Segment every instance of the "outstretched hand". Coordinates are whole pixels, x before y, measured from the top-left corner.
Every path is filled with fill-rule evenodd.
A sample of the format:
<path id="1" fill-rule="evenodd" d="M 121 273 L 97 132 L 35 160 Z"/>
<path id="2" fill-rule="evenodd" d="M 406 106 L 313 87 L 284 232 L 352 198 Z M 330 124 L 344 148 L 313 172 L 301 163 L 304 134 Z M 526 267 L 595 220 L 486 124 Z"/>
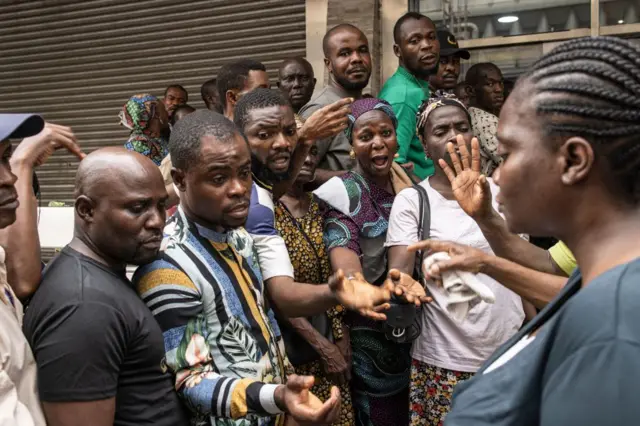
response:
<path id="1" fill-rule="evenodd" d="M 425 277 L 440 283 L 443 272 L 454 270 L 458 270 L 470 272 L 475 274 L 482 273 L 486 265 L 488 254 L 478 249 L 468 246 L 446 241 L 426 240 L 409 246 L 407 250 L 411 252 L 422 250 L 426 250 L 432 253 L 439 252 L 445 252 L 450 256 L 450 260 L 442 260 L 434 262 L 426 273 Z"/>
<path id="2" fill-rule="evenodd" d="M 451 159 L 453 166 L 453 170 L 444 159 L 439 159 L 439 164 L 445 173 L 451 184 L 453 193 L 460 206 L 470 217 L 474 218 L 481 217 L 490 213 L 492 209 L 492 202 L 491 191 L 486 176 L 480 173 L 481 162 L 480 161 L 480 148 L 478 140 L 474 137 L 471 142 L 471 155 L 468 150 L 466 144 L 462 135 L 457 135 L 457 144 L 448 143 L 446 147 Z"/>
<path id="3" fill-rule="evenodd" d="M 348 124 L 348 115 L 351 111 L 350 107 L 353 102 L 353 98 L 343 98 L 316 111 L 310 116 L 306 120 L 303 126 L 298 132 L 300 140 L 304 143 L 311 144 L 317 140 L 332 137 L 345 130 Z"/>
<path id="4" fill-rule="evenodd" d="M 287 379 L 287 384 L 276 389 L 276 399 L 289 415 L 294 418 L 297 423 L 302 426 L 307 425 L 330 425 L 338 419 L 340 412 L 340 404 L 341 400 L 338 388 L 334 386 L 331 389 L 331 395 L 329 399 L 323 403 L 310 390 L 313 385 L 315 380 L 313 376 L 306 376 L 290 375 Z"/>
<path id="5" fill-rule="evenodd" d="M 77 143 L 76 138 L 71 128 L 50 123 L 46 123 L 44 129 L 36 135 L 23 139 L 17 146 L 12 154 L 11 161 L 15 164 L 17 163 L 24 164 L 30 167 L 35 167 L 45 163 L 54 151 L 63 148 L 71 153 L 81 160 L 86 156 L 81 150 Z"/>
<path id="6" fill-rule="evenodd" d="M 346 278 L 343 271 L 340 268 L 336 273 L 331 276 L 328 284 L 340 304 L 342 304 L 345 308 L 358 311 L 362 315 L 375 320 L 386 320 L 386 316 L 382 312 L 391 306 L 387 303 L 390 299 L 393 288 L 393 283 L 388 280 L 380 287 L 374 286 L 368 283 L 360 273 L 356 273 L 351 279 Z"/>
<path id="7" fill-rule="evenodd" d="M 390 269 L 387 280 L 391 281 L 396 295 L 405 298 L 407 302 L 412 303 L 419 307 L 422 303 L 428 303 L 432 301 L 432 297 L 428 296 L 425 288 L 421 283 L 415 280 L 411 276 L 396 269 Z"/>

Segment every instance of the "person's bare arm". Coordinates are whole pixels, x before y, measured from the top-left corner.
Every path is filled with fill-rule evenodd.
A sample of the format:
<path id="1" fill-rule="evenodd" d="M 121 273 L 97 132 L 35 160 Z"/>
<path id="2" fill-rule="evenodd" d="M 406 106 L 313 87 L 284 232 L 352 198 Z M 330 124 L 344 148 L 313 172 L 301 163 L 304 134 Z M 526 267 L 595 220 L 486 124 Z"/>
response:
<path id="1" fill-rule="evenodd" d="M 83 426 L 87 425 L 96 426 L 112 426 L 114 421 L 115 411 L 115 397 L 107 399 L 95 401 L 83 402 L 43 402 L 43 408 L 48 426 Z"/>
<path id="2" fill-rule="evenodd" d="M 543 273 L 566 276 L 562 270 L 555 264 L 548 251 L 534 245 L 508 230 L 506 222 L 493 208 L 487 216 L 474 218 L 491 247 L 496 255 L 512 261 L 525 267 L 530 268 Z"/>
<path id="3" fill-rule="evenodd" d="M 492 277 L 503 285 L 533 304 L 536 307 L 540 309 L 550 302 L 561 290 L 567 282 L 566 278 L 525 267 L 519 264 L 500 257 L 487 255 L 487 259 L 484 268 L 480 271 Z"/>
<path id="4" fill-rule="evenodd" d="M 294 331 L 304 339 L 318 354 L 323 362 L 330 379 L 337 384 L 342 384 L 350 381 L 350 367 L 341 353 L 338 347 L 317 331 L 306 318 L 300 317 L 298 318 L 287 318 L 285 319 L 279 318 L 279 320 L 288 322 Z"/>
<path id="5" fill-rule="evenodd" d="M 367 283 L 361 275 L 357 275 L 348 279 L 342 269 L 338 271 L 330 277 L 328 284 L 320 285 L 294 282 L 293 278 L 286 276 L 275 276 L 265 281 L 271 301 L 276 305 L 277 310 L 287 317 L 297 317 L 321 314 L 337 304 L 342 304 L 346 309 L 356 310 L 374 319 L 386 319 L 384 315 L 377 313 L 374 309 L 381 309 L 390 298 L 390 291 L 392 285 L 377 287 Z"/>
<path id="6" fill-rule="evenodd" d="M 18 178 L 15 185 L 18 194 L 19 206 L 16 212 L 16 220 L 12 225 L 0 230 L 0 243 L 6 250 L 6 257 L 7 279 L 17 297 L 22 300 L 29 298 L 38 287 L 41 277 L 41 250 L 37 226 L 37 200 L 32 188 L 33 176 L 33 168 L 23 164 L 19 165 L 12 162 L 12 171 Z"/>
<path id="7" fill-rule="evenodd" d="M 354 276 L 357 274 L 362 274 L 362 268 L 360 260 L 358 256 L 354 251 L 344 247 L 338 247 L 331 249 L 329 256 L 330 262 L 333 270 L 336 271 L 340 269 L 343 270 L 346 276 Z"/>
<path id="8" fill-rule="evenodd" d="M 401 245 L 399 246 L 395 246 L 389 247 L 387 255 L 388 255 L 388 261 L 389 269 L 396 269 L 411 276 L 414 270 L 416 254 L 413 252 L 409 252 L 406 245 Z"/>
<path id="9" fill-rule="evenodd" d="M 41 277 L 41 264 L 39 236 L 37 226 L 37 200 L 33 191 L 33 172 L 35 167 L 44 163 L 56 149 L 65 148 L 80 159 L 84 156 L 77 144 L 75 136 L 70 128 L 47 123 L 43 131 L 36 135 L 25 139 L 18 144 L 10 160 L 12 171 L 17 177 L 16 188 L 20 205 L 16 212 L 16 222 L 0 231 L 0 243 L 6 250 L 7 279 L 18 298 L 23 300 L 31 296 L 38 287 Z"/>
<path id="10" fill-rule="evenodd" d="M 318 285 L 294 282 L 293 278 L 286 276 L 275 276 L 265 281 L 269 296 L 271 300 L 276 306 L 277 310 L 282 313 L 285 317 L 291 318 L 316 315 L 324 312 L 338 303 L 328 285 Z"/>
<path id="11" fill-rule="evenodd" d="M 462 270 L 474 273 L 483 273 L 491 277 L 537 307 L 542 308 L 552 300 L 557 295 L 567 282 L 567 278 L 530 269 L 509 260 L 488 254 L 480 250 L 452 242 L 427 240 L 408 247 L 408 251 L 429 250 L 433 252 L 445 252 L 449 254 L 451 260 L 439 261 L 432 265 L 428 273 L 429 277 L 433 279 L 439 279 L 442 273 L 449 270 Z"/>
<path id="12" fill-rule="evenodd" d="M 272 189 L 273 199 L 276 200 L 286 193 L 295 180 L 302 167 L 311 147 L 316 140 L 331 137 L 345 129 L 348 123 L 348 115 L 350 111 L 350 105 L 354 100 L 350 98 L 345 98 L 319 109 L 306 119 L 305 123 L 298 132 L 299 140 L 296 148 L 291 159 L 290 173 L 287 179 L 275 184 Z"/>

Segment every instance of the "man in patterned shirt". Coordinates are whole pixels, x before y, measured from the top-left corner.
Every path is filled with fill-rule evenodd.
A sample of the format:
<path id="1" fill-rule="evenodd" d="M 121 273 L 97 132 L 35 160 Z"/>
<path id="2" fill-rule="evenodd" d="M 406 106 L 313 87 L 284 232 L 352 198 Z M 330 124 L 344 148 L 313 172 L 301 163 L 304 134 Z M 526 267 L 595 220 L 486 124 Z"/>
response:
<path id="1" fill-rule="evenodd" d="M 176 389 L 191 410 L 192 424 L 211 425 L 283 425 L 285 413 L 299 422 L 322 424 L 333 422 L 338 414 L 340 397 L 337 388 L 324 404 L 308 391 L 313 384 L 313 378 L 290 375 L 292 369 L 286 355 L 278 326 L 268 303 L 269 299 L 288 316 L 300 316 L 323 312 L 338 303 L 353 309 L 370 308 L 389 299 L 388 289 L 379 289 L 357 280 L 347 280 L 340 271 L 325 285 L 298 284 L 290 280 L 280 280 L 278 290 L 264 282 L 253 240 L 243 227 L 249 213 L 252 184 L 251 155 L 247 141 L 234 125 L 222 116 L 208 111 L 197 111 L 179 122 L 172 133 L 170 147 L 174 165 L 173 178 L 181 194 L 179 209 L 165 229 L 165 237 L 159 258 L 138 270 L 134 278 L 138 291 L 157 319 L 164 333 L 167 364 L 176 377 Z M 268 289 L 270 298 L 264 297 Z"/>

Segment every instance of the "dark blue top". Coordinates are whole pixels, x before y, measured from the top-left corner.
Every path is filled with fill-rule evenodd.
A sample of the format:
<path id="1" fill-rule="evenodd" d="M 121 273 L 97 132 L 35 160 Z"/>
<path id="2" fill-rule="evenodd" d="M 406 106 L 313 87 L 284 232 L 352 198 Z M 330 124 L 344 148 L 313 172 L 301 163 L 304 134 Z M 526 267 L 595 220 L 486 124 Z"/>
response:
<path id="1" fill-rule="evenodd" d="M 560 294 L 531 322 L 493 354 L 474 378 L 457 386 L 451 411 L 444 422 L 446 426 L 486 425 L 499 426 L 531 426 L 640 425 L 640 258 L 612 269 L 599 276 L 583 289 L 580 272 L 576 271 Z M 483 375 L 484 370 L 512 346 L 543 324 L 531 343 L 505 364 Z"/>

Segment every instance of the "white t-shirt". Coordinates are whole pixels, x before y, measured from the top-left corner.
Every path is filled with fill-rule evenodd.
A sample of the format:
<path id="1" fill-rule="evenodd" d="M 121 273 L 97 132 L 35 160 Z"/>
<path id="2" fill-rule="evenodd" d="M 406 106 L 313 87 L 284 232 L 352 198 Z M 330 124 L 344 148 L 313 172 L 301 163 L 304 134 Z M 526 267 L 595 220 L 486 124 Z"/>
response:
<path id="1" fill-rule="evenodd" d="M 497 301 L 493 304 L 481 302 L 471 308 L 463 323 L 458 323 L 451 318 L 447 312 L 434 302 L 422 307 L 422 333 L 414 342 L 412 350 L 412 358 L 427 364 L 446 369 L 465 372 L 476 372 L 491 353 L 518 331 L 525 317 L 522 302 L 520 297 L 487 275 L 478 274 L 478 278 L 494 292 Z M 446 240 L 473 247 L 494 254 L 476 222 L 463 211 L 456 200 L 447 200 L 429 186 L 428 178 L 419 184 L 426 189 L 429 198 L 431 215 L 430 238 L 436 240 Z M 419 209 L 419 196 L 415 189 L 409 188 L 400 192 L 395 198 L 391 212 L 385 246 L 405 246 L 419 241 L 417 232 Z M 495 194 L 499 191 L 492 180 L 488 178 L 490 184 L 495 204 Z"/>

